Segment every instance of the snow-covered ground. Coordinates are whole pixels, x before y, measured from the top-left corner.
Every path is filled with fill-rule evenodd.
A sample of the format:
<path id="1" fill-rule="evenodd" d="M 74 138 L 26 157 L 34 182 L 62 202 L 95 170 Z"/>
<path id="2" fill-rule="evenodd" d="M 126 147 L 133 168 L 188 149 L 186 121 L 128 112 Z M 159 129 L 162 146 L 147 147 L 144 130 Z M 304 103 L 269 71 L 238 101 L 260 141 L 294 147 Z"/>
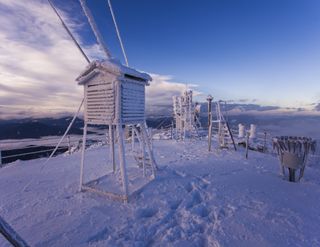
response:
<path id="1" fill-rule="evenodd" d="M 298 183 L 290 183 L 279 175 L 279 163 L 275 155 L 250 152 L 248 161 L 244 157 L 244 149 L 237 152 L 231 150 L 215 150 L 208 154 L 206 140 L 178 142 L 171 140 L 155 140 L 154 145 L 156 158 L 160 168 L 156 178 L 135 195 L 127 205 L 87 192 L 78 193 L 80 153 L 76 153 L 68 156 L 58 156 L 49 161 L 42 172 L 39 171 L 44 159 L 17 162 L 0 169 L 0 215 L 13 226 L 16 231 L 32 246 L 320 246 L 320 156 L 311 157 L 303 179 Z M 89 149 L 87 153 L 86 166 L 91 178 L 104 175 L 111 167 L 108 157 L 108 147 L 103 146 Z M 23 192 L 23 187 L 32 179 L 34 180 L 27 191 Z M 0 246 L 10 246 L 5 240 L 0 237 Z M 128 158 L 132 165 L 132 158 Z"/>

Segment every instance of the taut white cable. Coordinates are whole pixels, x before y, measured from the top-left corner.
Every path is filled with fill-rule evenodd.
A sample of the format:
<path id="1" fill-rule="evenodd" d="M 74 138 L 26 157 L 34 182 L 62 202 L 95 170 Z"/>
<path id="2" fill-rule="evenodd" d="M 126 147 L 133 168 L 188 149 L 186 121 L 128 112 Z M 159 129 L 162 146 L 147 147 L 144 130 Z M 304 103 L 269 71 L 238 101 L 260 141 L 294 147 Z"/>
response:
<path id="1" fill-rule="evenodd" d="M 77 47 L 85 58 L 88 63 L 90 63 L 90 60 L 89 59 L 80 46 L 71 32 L 68 28 L 59 14 L 57 10 L 52 3 L 51 0 L 48 0 L 49 3 L 53 10 L 56 14 L 61 22 L 62 25 L 65 29 Z"/>
<path id="2" fill-rule="evenodd" d="M 80 106 L 79 106 L 77 111 L 69 125 L 64 134 L 60 140 L 51 154 L 48 159 L 44 162 L 40 168 L 40 171 L 41 173 L 47 163 L 55 153 L 64 139 L 67 134 L 72 126 L 81 109 L 85 99 L 84 97 L 81 102 Z M 30 186 L 34 179 L 34 177 L 32 177 L 32 179 L 24 186 L 23 191 L 24 191 Z"/>
<path id="3" fill-rule="evenodd" d="M 105 43 L 100 33 L 92 15 L 90 10 L 89 9 L 86 5 L 86 1 L 84 0 L 79 0 L 82 8 L 87 18 L 90 25 L 97 40 L 97 41 L 105 53 L 107 57 L 107 58 L 111 58 L 111 55 L 105 44 Z"/>
<path id="4" fill-rule="evenodd" d="M 111 2 L 112 1 L 108 0 L 108 3 L 109 7 L 112 17 L 115 27 L 118 39 L 119 39 L 119 41 L 122 51 L 125 61 L 127 66 L 129 66 L 128 61 L 124 47 L 124 45 L 123 45 L 119 30 L 117 24 L 113 10 L 111 3 Z"/>

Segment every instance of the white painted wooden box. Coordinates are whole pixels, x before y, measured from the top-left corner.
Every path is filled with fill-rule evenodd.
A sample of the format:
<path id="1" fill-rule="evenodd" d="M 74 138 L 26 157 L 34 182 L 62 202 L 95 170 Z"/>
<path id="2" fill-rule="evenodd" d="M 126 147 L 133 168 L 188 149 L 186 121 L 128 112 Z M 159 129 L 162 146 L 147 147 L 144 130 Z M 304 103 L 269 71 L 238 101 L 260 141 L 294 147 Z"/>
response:
<path id="1" fill-rule="evenodd" d="M 145 121 L 145 86 L 149 85 L 151 78 L 148 74 L 142 73 L 130 68 L 124 66 L 112 60 L 107 60 L 103 61 L 95 61 L 89 64 L 85 71 L 76 79 L 80 85 L 84 85 L 85 103 L 85 121 L 89 124 L 100 124 L 105 125 L 122 123 L 123 124 L 133 124 Z"/>

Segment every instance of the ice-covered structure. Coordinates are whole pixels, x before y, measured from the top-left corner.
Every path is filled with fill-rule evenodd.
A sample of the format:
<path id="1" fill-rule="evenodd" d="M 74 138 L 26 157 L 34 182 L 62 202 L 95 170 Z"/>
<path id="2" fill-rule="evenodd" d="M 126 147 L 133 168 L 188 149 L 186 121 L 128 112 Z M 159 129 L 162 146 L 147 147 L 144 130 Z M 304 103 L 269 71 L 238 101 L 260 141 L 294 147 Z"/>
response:
<path id="1" fill-rule="evenodd" d="M 200 115 L 200 110 L 201 104 L 193 104 L 193 94 L 192 90 L 185 90 L 181 96 L 173 96 L 173 114 L 175 126 L 176 137 L 179 139 L 183 139 L 191 136 L 196 129 L 201 126 L 199 119 Z"/>
<path id="2" fill-rule="evenodd" d="M 208 131 L 208 141 L 209 151 L 211 151 L 211 143 L 213 128 L 217 129 L 217 134 L 219 147 L 222 148 L 227 148 L 228 144 L 232 144 L 236 152 L 236 150 L 237 150 L 233 136 L 228 122 L 223 113 L 221 107 L 221 103 L 224 101 L 217 101 L 216 103 L 215 101 L 216 109 L 216 119 L 214 120 L 211 119 L 209 122 L 210 123 Z M 212 117 L 211 111 L 208 116 Z M 217 124 L 217 127 L 214 127 L 213 124 Z M 211 105 L 211 100 L 210 103 Z"/>
<path id="3" fill-rule="evenodd" d="M 95 61 L 89 64 L 77 79 L 79 85 L 83 85 L 85 102 L 84 111 L 84 123 L 83 146 L 81 163 L 80 190 L 88 190 L 102 193 L 109 196 L 118 198 L 124 201 L 128 200 L 129 193 L 124 140 L 123 131 L 124 126 L 129 125 L 137 131 L 134 132 L 139 134 L 139 139 L 142 141 L 143 153 L 143 174 L 146 174 L 146 170 L 145 162 L 147 153 L 150 161 L 151 175 L 155 177 L 155 161 L 148 137 L 145 119 L 145 88 L 152 79 L 148 74 L 141 73 L 112 60 L 106 60 L 102 61 Z M 109 132 L 110 148 L 113 170 L 115 173 L 117 169 L 115 162 L 115 144 L 117 139 L 120 165 L 120 172 L 123 191 L 123 194 L 98 190 L 92 186 L 94 182 L 84 183 L 84 168 L 85 148 L 88 125 L 105 125 L 109 126 Z M 116 132 L 116 139 L 114 135 Z"/>
<path id="4" fill-rule="evenodd" d="M 299 181 L 303 177 L 305 168 L 307 163 L 309 154 L 312 153 L 314 154 L 316 151 L 316 145 L 317 145 L 316 141 L 311 138 L 307 137 L 285 136 L 281 136 L 279 137 L 274 137 L 272 141 L 273 141 L 273 147 L 277 152 L 280 163 L 280 168 L 283 176 L 285 174 L 285 168 L 288 168 L 289 174 L 289 181 L 295 182 L 295 174 L 296 170 L 301 170 L 298 179 Z"/>

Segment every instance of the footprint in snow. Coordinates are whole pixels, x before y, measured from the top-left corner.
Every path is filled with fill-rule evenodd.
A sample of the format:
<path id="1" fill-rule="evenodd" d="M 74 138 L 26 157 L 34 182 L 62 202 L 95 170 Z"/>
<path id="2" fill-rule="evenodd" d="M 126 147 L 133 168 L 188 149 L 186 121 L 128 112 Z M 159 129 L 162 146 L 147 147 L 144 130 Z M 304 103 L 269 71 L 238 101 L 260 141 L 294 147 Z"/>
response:
<path id="1" fill-rule="evenodd" d="M 209 211 L 207 207 L 204 205 L 200 204 L 192 208 L 191 212 L 196 215 L 200 216 L 201 217 L 207 217 L 209 215 Z"/>
<path id="2" fill-rule="evenodd" d="M 202 203 L 202 199 L 200 193 L 198 191 L 194 191 L 190 193 L 190 197 L 186 199 L 186 208 L 188 209 L 194 207 L 194 206 L 199 204 Z"/>
<path id="3" fill-rule="evenodd" d="M 136 217 L 139 218 L 149 218 L 155 215 L 156 213 L 157 215 L 158 210 L 155 208 L 145 208 L 143 209 L 138 209 L 136 212 Z"/>
<path id="4" fill-rule="evenodd" d="M 174 201 L 168 202 L 168 204 L 170 208 L 170 209 L 175 210 L 178 208 L 181 203 L 181 200 L 177 200 L 179 201 Z"/>
<path id="5" fill-rule="evenodd" d="M 193 190 L 194 186 L 190 183 L 187 183 L 184 187 L 187 192 L 189 193 Z"/>

